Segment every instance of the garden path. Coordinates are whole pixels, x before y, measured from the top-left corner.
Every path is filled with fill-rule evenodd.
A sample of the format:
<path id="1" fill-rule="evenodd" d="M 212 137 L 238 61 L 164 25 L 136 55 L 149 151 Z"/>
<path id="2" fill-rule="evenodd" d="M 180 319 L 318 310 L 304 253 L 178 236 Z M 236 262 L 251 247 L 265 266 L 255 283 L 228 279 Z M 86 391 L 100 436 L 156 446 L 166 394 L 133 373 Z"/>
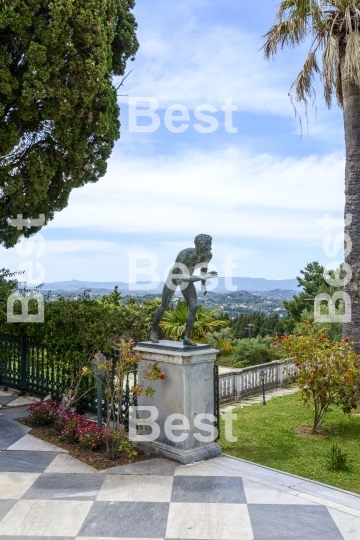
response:
<path id="1" fill-rule="evenodd" d="M 220 412 L 223 413 L 229 412 L 235 409 L 242 408 L 246 406 L 250 406 L 256 404 L 262 404 L 263 399 L 262 394 L 258 394 L 233 402 L 227 403 L 220 406 Z M 267 390 L 265 394 L 266 401 L 279 397 L 284 396 L 298 392 L 299 390 L 297 386 L 294 386 L 289 388 L 278 388 L 271 390 Z M 359 537 L 360 540 L 360 534 Z"/>

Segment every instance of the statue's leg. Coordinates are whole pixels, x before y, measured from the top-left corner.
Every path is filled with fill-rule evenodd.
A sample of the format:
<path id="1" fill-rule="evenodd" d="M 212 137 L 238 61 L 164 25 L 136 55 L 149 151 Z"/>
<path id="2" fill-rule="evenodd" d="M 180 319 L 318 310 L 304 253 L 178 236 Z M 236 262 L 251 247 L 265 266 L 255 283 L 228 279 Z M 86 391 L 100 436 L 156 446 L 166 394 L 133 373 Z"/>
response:
<path id="1" fill-rule="evenodd" d="M 189 308 L 189 312 L 187 316 L 184 340 L 184 345 L 192 345 L 197 346 L 190 338 L 193 326 L 196 318 L 197 306 L 197 295 L 196 290 L 194 284 L 190 282 L 186 288 L 182 292 L 185 299 Z"/>
<path id="2" fill-rule="evenodd" d="M 159 343 L 158 336 L 158 331 L 160 322 L 165 312 L 170 304 L 175 291 L 171 289 L 165 284 L 163 289 L 162 296 L 162 303 L 155 312 L 153 322 L 150 338 L 151 341 L 155 343 Z"/>

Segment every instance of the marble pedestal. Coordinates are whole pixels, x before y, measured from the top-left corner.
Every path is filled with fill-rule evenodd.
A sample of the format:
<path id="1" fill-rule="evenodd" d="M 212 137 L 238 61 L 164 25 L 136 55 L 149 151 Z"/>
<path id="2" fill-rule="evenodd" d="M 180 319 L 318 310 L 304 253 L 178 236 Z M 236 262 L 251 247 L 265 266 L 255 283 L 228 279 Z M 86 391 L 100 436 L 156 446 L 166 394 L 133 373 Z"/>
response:
<path id="1" fill-rule="evenodd" d="M 134 350 L 140 354 L 142 359 L 139 368 L 139 382 L 142 383 L 142 377 L 149 363 L 158 362 L 167 378 L 163 381 L 148 383 L 156 389 L 156 393 L 152 398 L 143 397 L 139 398 L 139 405 L 152 406 L 157 408 L 159 417 L 155 420 L 161 431 L 155 441 L 146 440 L 144 428 L 140 430 L 134 442 L 135 446 L 145 451 L 173 459 L 182 463 L 187 464 L 204 459 L 213 457 L 221 453 L 221 449 L 208 430 L 199 429 L 199 414 L 205 413 L 214 415 L 214 365 L 218 351 L 206 345 L 193 347 L 185 346 L 179 342 L 162 340 L 157 344 L 146 342 L 138 343 Z M 178 412 L 189 421 L 189 429 L 186 429 L 186 421 L 176 419 L 172 421 L 173 425 L 178 425 L 179 429 L 172 431 L 176 437 L 183 435 L 185 440 L 178 442 L 169 439 L 165 431 L 165 423 L 168 417 Z M 149 418 L 149 412 L 139 411 L 139 418 Z M 212 439 L 206 442 L 197 439 L 200 435 Z M 204 424 L 215 424 L 214 420 L 202 420 Z M 146 387 L 148 381 L 144 381 Z"/>

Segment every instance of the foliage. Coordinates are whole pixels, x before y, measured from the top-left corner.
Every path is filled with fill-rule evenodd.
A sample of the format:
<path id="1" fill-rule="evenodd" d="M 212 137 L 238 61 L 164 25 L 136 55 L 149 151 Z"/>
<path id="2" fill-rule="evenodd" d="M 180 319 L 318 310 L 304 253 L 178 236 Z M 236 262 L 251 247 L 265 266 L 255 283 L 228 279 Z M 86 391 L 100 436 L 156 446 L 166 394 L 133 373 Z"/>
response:
<path id="1" fill-rule="evenodd" d="M 23 323 L 3 324 L 0 330 L 18 335 L 22 333 L 32 337 L 45 346 L 48 354 L 55 359 L 59 370 L 68 374 L 69 378 L 69 389 L 64 399 L 64 404 L 70 406 L 80 402 L 84 394 L 92 390 L 93 386 L 88 376 L 90 371 L 82 369 L 88 367 L 95 354 L 100 350 L 105 354 L 109 353 L 114 345 L 123 337 L 127 340 L 132 334 L 137 341 L 146 339 L 150 331 L 154 311 L 158 305 L 158 300 L 147 301 L 140 305 L 132 298 L 126 306 L 116 290 L 108 296 L 97 300 L 91 299 L 89 290 L 75 300 L 71 300 L 61 297 L 56 301 L 45 301 L 45 312 L 44 323 L 30 324 Z"/>
<path id="2" fill-rule="evenodd" d="M 331 448 L 328 457 L 327 463 L 328 465 L 328 469 L 332 471 L 343 471 L 348 469 L 347 464 L 347 455 L 343 453 L 336 443 L 331 446 Z"/>
<path id="3" fill-rule="evenodd" d="M 206 341 L 211 347 L 220 350 L 220 357 L 227 356 L 233 352 L 234 344 L 236 341 L 234 338 L 231 328 L 226 327 L 216 331 L 206 333 Z M 225 318 L 224 320 L 229 320 Z"/>
<path id="4" fill-rule="evenodd" d="M 284 330 L 283 320 L 276 314 L 268 316 L 261 312 L 255 312 L 251 314 L 241 314 L 230 322 L 230 326 L 235 338 L 241 339 L 249 337 L 249 326 L 250 324 L 250 337 L 255 338 L 259 336 L 263 337 L 277 333 L 282 334 Z"/>
<path id="5" fill-rule="evenodd" d="M 55 302 L 45 302 L 45 314 L 44 323 L 32 324 L 25 325 L 27 334 L 33 337 L 45 346 L 49 355 L 56 360 L 58 369 L 62 369 L 69 374 L 69 389 L 64 398 L 64 404 L 70 406 L 79 401 L 86 391 L 91 391 L 93 386 L 88 378 L 89 372 L 83 370 L 90 362 L 98 350 L 107 353 L 115 343 L 121 322 L 117 308 L 112 308 L 101 303 L 91 300 L 89 294 L 85 293 L 76 300 L 69 300 L 62 298 Z"/>
<path id="6" fill-rule="evenodd" d="M 182 338 L 185 332 L 186 320 L 189 310 L 186 301 L 179 301 L 175 309 L 170 308 L 166 311 L 162 320 L 160 323 L 160 327 L 166 336 L 170 339 L 178 341 Z M 192 332 L 190 337 L 196 342 L 201 343 L 206 340 L 206 333 L 214 331 L 229 324 L 229 320 L 222 320 L 215 317 L 219 313 L 220 309 L 209 310 L 200 305 L 199 305 L 197 309 L 196 317 Z"/>
<path id="7" fill-rule="evenodd" d="M 88 424 L 88 420 L 84 416 L 70 410 L 68 413 L 61 417 L 60 421 L 57 423 L 57 428 L 59 429 L 60 437 L 70 443 L 78 442 L 78 437 L 79 429 L 83 428 Z"/>
<path id="8" fill-rule="evenodd" d="M 360 434 L 360 416 L 355 415 L 345 416 L 339 408 L 335 407 L 328 413 L 323 428 L 328 435 L 305 437 L 298 435 L 297 430 L 299 426 L 311 425 L 312 415 L 311 410 L 304 406 L 299 399 L 299 393 L 269 400 L 266 407 L 257 404 L 247 407 L 240 408 L 232 411 L 237 417 L 232 424 L 232 435 L 237 438 L 237 442 L 226 441 L 224 422 L 225 415 L 221 415 L 221 437 L 219 441 L 223 453 L 255 463 L 320 482 L 360 494 L 360 463 L 359 456 Z M 325 458 L 334 442 L 338 445 L 346 455 L 351 466 L 348 470 L 335 472 L 328 469 L 325 462 Z"/>
<path id="9" fill-rule="evenodd" d="M 360 356 L 353 350 L 352 345 L 347 338 L 339 342 L 332 342 L 324 329 L 317 330 L 310 322 L 306 321 L 302 324 L 301 331 L 295 336 L 285 336 L 274 340 L 275 347 L 279 350 L 284 357 L 294 359 L 297 370 L 296 374 L 302 401 L 312 407 L 313 413 L 313 430 L 315 434 L 323 421 L 331 406 L 340 406 L 344 413 L 350 413 L 352 409 L 356 409 L 360 400 Z"/>
<path id="10" fill-rule="evenodd" d="M 93 450 L 99 447 L 105 439 L 105 435 L 104 430 L 100 427 L 92 423 L 88 423 L 90 424 L 84 425 L 79 427 L 77 431 L 77 440 L 81 446 L 88 449 Z"/>
<path id="11" fill-rule="evenodd" d="M 95 449 L 101 445 L 105 437 L 105 433 L 103 429 L 95 425 L 83 416 L 70 410 L 68 407 L 64 407 L 58 402 L 54 400 L 45 400 L 31 405 L 28 409 L 30 419 L 34 424 L 43 425 L 48 425 L 52 424 L 57 430 L 62 438 L 70 443 L 78 443 L 82 446 L 91 450 Z"/>
<path id="12" fill-rule="evenodd" d="M 289 301 L 284 301 L 284 306 L 288 313 L 288 317 L 284 321 L 284 325 L 287 332 L 293 332 L 297 324 L 301 322 L 304 318 L 309 319 L 313 319 L 314 307 L 314 300 L 317 295 L 321 293 L 326 293 L 331 296 L 336 292 L 343 289 L 331 286 L 325 281 L 324 276 L 325 268 L 316 261 L 307 264 L 304 270 L 300 270 L 301 276 L 297 276 L 298 286 L 304 288 L 298 295 L 294 295 L 293 299 Z M 331 334 L 334 340 L 341 336 L 342 328 L 340 323 L 318 323 L 318 328 L 326 328 L 327 332 Z M 329 270 L 328 274 L 334 278 L 334 272 Z M 340 277 L 343 278 L 343 271 L 340 267 Z M 342 305 L 338 305 L 337 308 L 342 310 Z M 322 306 L 322 310 L 325 310 L 326 308 Z M 342 304 L 341 300 L 338 304 Z"/>
<path id="13" fill-rule="evenodd" d="M 82 415 L 70 411 L 60 416 L 59 421 L 54 423 L 59 430 L 60 437 L 70 443 L 77 443 L 88 449 L 93 450 L 99 447 L 105 439 L 105 433 L 103 429 L 87 419 Z"/>
<path id="14" fill-rule="evenodd" d="M 304 321 L 312 321 L 313 327 L 319 330 L 324 330 L 327 334 L 330 340 L 334 342 L 342 340 L 342 323 L 321 323 L 313 321 L 314 317 L 313 311 L 304 310 L 301 314 L 301 318 L 300 322 L 295 324 L 292 332 L 291 333 L 296 335 L 299 331 L 300 333 Z M 321 312 L 325 311 L 326 306 L 321 306 Z"/>
<path id="15" fill-rule="evenodd" d="M 33 404 L 27 409 L 29 413 L 29 417 L 33 423 L 40 425 L 46 425 L 54 423 L 54 422 L 58 415 L 59 407 L 59 403 L 54 400 L 45 400 Z"/>
<path id="16" fill-rule="evenodd" d="M 307 58 L 301 71 L 293 84 L 297 101 L 307 104 L 309 100 L 315 99 L 315 92 L 313 81 L 315 74 L 321 75 L 324 88 L 324 95 L 327 106 L 331 106 L 333 93 L 336 93 L 338 104 L 343 106 L 343 96 L 342 87 L 344 78 L 360 87 L 360 66 L 359 59 L 360 37 L 359 33 L 360 13 L 357 2 L 350 0 L 338 0 L 334 1 L 322 0 L 283 0 L 278 7 L 276 17 L 277 22 L 265 36 L 265 43 L 263 47 L 266 59 L 275 56 L 279 47 L 282 49 L 286 46 L 294 47 L 303 43 L 307 38 L 311 36 L 311 46 Z M 317 51 L 323 51 L 322 58 L 322 69 L 321 71 L 316 58 Z"/>
<path id="17" fill-rule="evenodd" d="M 21 214 L 26 218 L 37 218 L 43 213 L 47 222 L 54 218 L 54 213 L 66 207 L 71 190 L 97 180 L 106 173 L 106 162 L 119 135 L 119 108 L 117 102 L 117 90 L 111 81 L 114 75 L 124 75 L 127 59 L 133 59 L 138 47 L 136 35 L 137 24 L 133 15 L 134 0 L 10 0 L 0 5 L 0 58 L 1 62 L 0 99 L 0 242 L 7 247 L 14 246 L 21 233 L 27 236 L 39 230 L 41 226 L 30 226 L 25 232 L 9 225 L 8 218 Z"/>
<path id="18" fill-rule="evenodd" d="M 141 359 L 139 355 L 132 352 L 133 339 L 126 341 L 122 339 L 119 345 L 116 361 L 107 358 L 98 352 L 95 356 L 98 366 L 102 373 L 102 382 L 104 395 L 107 406 L 107 411 L 105 423 L 105 439 L 107 451 L 109 459 L 116 459 L 118 452 L 122 449 L 128 452 L 129 458 L 137 454 L 135 450 L 130 451 L 125 443 L 125 431 L 123 423 L 124 420 L 122 407 L 125 388 L 125 378 L 128 373 L 133 371 L 136 364 L 139 364 Z M 153 381 L 161 380 L 165 379 L 165 375 L 161 370 L 158 363 L 150 364 L 143 377 L 144 381 L 148 380 Z M 138 384 L 133 386 L 132 390 L 133 400 L 141 395 L 152 396 L 155 391 L 153 387 L 149 386 L 145 389 L 143 384 Z"/>
<path id="19" fill-rule="evenodd" d="M 0 330 L 6 323 L 7 315 L 7 303 L 8 297 L 18 288 L 18 283 L 16 277 L 18 274 L 17 272 L 13 272 L 13 273 L 8 270 L 3 268 L 4 269 L 0 269 Z"/>
<path id="20" fill-rule="evenodd" d="M 271 349 L 271 344 L 272 340 L 270 337 L 258 338 L 237 340 L 234 349 L 233 355 L 236 361 L 232 363 L 232 367 L 240 368 L 269 362 L 276 359 L 278 356 L 275 350 Z"/>
<path id="21" fill-rule="evenodd" d="M 154 314 L 161 302 L 159 297 L 138 303 L 135 297 L 130 297 L 126 305 L 116 287 L 112 293 L 97 300 L 102 305 L 110 308 L 117 307 L 119 325 L 119 329 L 116 334 L 128 341 L 131 337 L 136 342 L 148 339 L 152 325 Z"/>

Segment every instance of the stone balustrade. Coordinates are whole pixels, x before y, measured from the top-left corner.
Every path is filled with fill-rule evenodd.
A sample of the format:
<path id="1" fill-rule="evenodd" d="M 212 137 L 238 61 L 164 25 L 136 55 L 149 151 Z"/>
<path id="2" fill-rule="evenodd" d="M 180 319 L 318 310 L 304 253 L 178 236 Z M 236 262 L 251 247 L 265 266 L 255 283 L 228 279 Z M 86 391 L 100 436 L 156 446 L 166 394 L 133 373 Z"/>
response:
<path id="1" fill-rule="evenodd" d="M 284 360 L 282 361 L 275 361 L 239 369 L 235 368 L 228 372 L 219 374 L 218 394 L 220 403 L 235 401 L 254 394 L 261 392 L 262 387 L 261 374 L 262 369 L 265 374 L 264 381 L 266 390 L 282 386 L 294 378 L 295 366 L 291 360 Z"/>

